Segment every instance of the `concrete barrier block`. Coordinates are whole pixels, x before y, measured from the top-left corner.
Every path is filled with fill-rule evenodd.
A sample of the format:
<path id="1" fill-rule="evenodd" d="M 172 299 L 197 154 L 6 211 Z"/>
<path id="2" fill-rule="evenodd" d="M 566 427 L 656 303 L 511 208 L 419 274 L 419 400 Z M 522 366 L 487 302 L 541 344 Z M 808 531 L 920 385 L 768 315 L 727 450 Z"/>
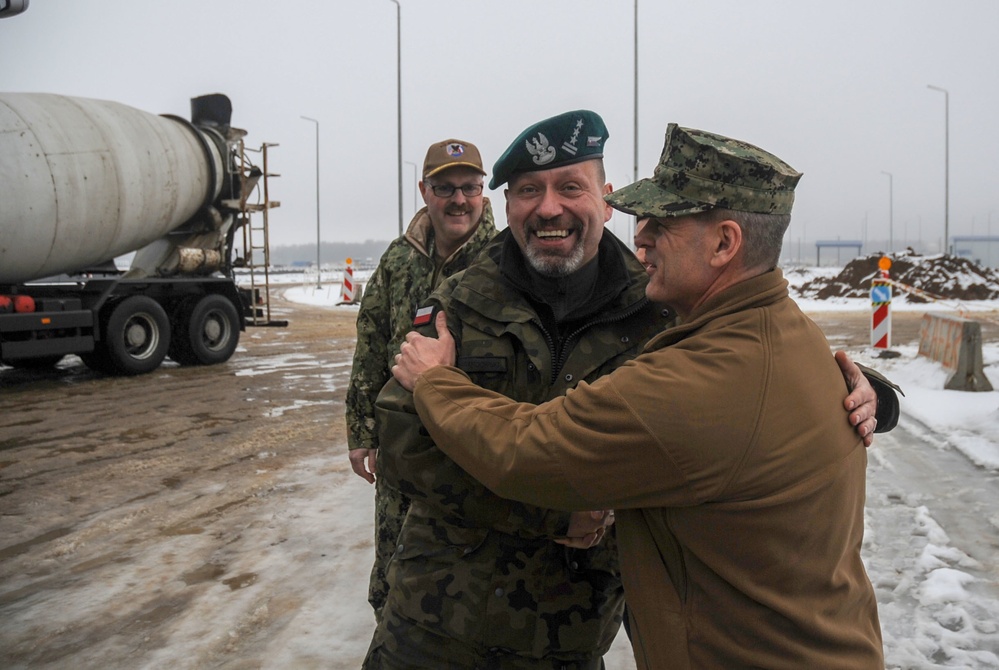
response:
<path id="1" fill-rule="evenodd" d="M 979 322 L 943 313 L 925 313 L 921 322 L 918 354 L 938 362 L 952 373 L 945 384 L 945 389 L 967 391 L 992 391 L 993 387 L 983 372 L 983 364 L 981 326 Z"/>

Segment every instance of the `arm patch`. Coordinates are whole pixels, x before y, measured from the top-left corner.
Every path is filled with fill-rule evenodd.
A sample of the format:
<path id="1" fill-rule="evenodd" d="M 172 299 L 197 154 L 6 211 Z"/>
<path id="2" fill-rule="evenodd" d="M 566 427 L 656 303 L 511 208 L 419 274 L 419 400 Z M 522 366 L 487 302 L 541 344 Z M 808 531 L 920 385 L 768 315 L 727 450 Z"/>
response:
<path id="1" fill-rule="evenodd" d="M 418 309 L 414 315 L 413 326 L 415 328 L 427 325 L 432 323 L 439 308 L 435 306 L 426 306 Z"/>

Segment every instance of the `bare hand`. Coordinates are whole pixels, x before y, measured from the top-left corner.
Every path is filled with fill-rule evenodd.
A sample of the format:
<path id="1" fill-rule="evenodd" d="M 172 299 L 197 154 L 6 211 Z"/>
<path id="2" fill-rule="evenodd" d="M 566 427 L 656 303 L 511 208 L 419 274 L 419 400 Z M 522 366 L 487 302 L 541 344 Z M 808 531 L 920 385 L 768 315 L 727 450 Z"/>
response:
<path id="1" fill-rule="evenodd" d="M 581 549 L 588 549 L 600 543 L 605 535 L 607 528 L 615 522 L 615 516 L 613 510 L 600 510 L 602 511 L 573 512 L 570 519 L 570 523 L 566 538 L 554 540 L 559 544 L 572 548 Z"/>
<path id="2" fill-rule="evenodd" d="M 392 373 L 398 382 L 408 391 L 413 391 L 417 377 L 430 368 L 440 365 L 453 366 L 456 360 L 455 343 L 448 329 L 445 312 L 439 311 L 436 317 L 435 323 L 438 339 L 426 337 L 414 331 L 406 334 L 406 341 L 402 343 L 399 354 L 395 356 L 395 364 L 392 368 Z"/>
<path id="3" fill-rule="evenodd" d="M 849 413 L 848 420 L 862 438 L 866 447 L 872 446 L 874 437 L 874 431 L 877 424 L 875 416 L 877 408 L 877 395 L 873 388 L 858 366 L 854 363 L 844 351 L 837 351 L 834 355 L 848 386 L 851 391 L 844 401 L 844 407 Z"/>
<path id="4" fill-rule="evenodd" d="M 376 471 L 376 459 L 377 449 L 360 449 L 349 450 L 349 458 L 353 471 L 358 475 L 370 483 L 374 483 Z"/>

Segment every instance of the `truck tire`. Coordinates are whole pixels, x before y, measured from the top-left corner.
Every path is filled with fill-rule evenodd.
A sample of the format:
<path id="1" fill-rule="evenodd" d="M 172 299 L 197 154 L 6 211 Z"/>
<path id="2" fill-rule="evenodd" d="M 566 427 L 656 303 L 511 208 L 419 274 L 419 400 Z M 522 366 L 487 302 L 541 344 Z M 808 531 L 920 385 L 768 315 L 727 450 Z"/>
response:
<path id="1" fill-rule="evenodd" d="M 225 362 L 232 356 L 238 344 L 240 332 L 239 325 L 240 318 L 235 306 L 224 296 L 216 294 L 208 294 L 196 301 L 186 301 L 178 311 L 174 324 L 174 333 L 170 352 L 173 359 L 183 365 L 210 365 Z"/>
<path id="2" fill-rule="evenodd" d="M 103 343 L 97 342 L 94 350 L 90 352 L 78 354 L 81 359 L 86 366 L 93 371 L 108 374 L 114 373 L 106 352 L 103 349 Z"/>
<path id="3" fill-rule="evenodd" d="M 136 375 L 150 372 L 158 367 L 166 356 L 170 340 L 170 325 L 165 311 L 155 300 L 146 296 L 137 295 L 126 298 L 114 306 L 103 326 L 103 340 L 99 345 L 104 349 L 97 357 L 99 369 L 106 360 L 109 371 L 123 375 Z"/>

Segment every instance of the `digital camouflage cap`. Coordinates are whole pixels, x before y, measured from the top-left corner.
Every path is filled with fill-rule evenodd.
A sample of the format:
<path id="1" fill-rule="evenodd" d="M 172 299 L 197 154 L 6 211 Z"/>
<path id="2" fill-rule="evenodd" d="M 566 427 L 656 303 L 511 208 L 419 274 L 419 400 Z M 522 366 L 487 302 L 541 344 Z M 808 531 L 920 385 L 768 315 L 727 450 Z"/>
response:
<path id="1" fill-rule="evenodd" d="M 604 199 L 616 209 L 641 218 L 665 218 L 683 216 L 718 208 L 765 214 L 790 214 L 794 199 L 794 189 L 802 175 L 777 157 L 749 143 L 671 123 L 667 129 L 663 152 L 652 177 L 640 180 L 606 195 Z"/>

